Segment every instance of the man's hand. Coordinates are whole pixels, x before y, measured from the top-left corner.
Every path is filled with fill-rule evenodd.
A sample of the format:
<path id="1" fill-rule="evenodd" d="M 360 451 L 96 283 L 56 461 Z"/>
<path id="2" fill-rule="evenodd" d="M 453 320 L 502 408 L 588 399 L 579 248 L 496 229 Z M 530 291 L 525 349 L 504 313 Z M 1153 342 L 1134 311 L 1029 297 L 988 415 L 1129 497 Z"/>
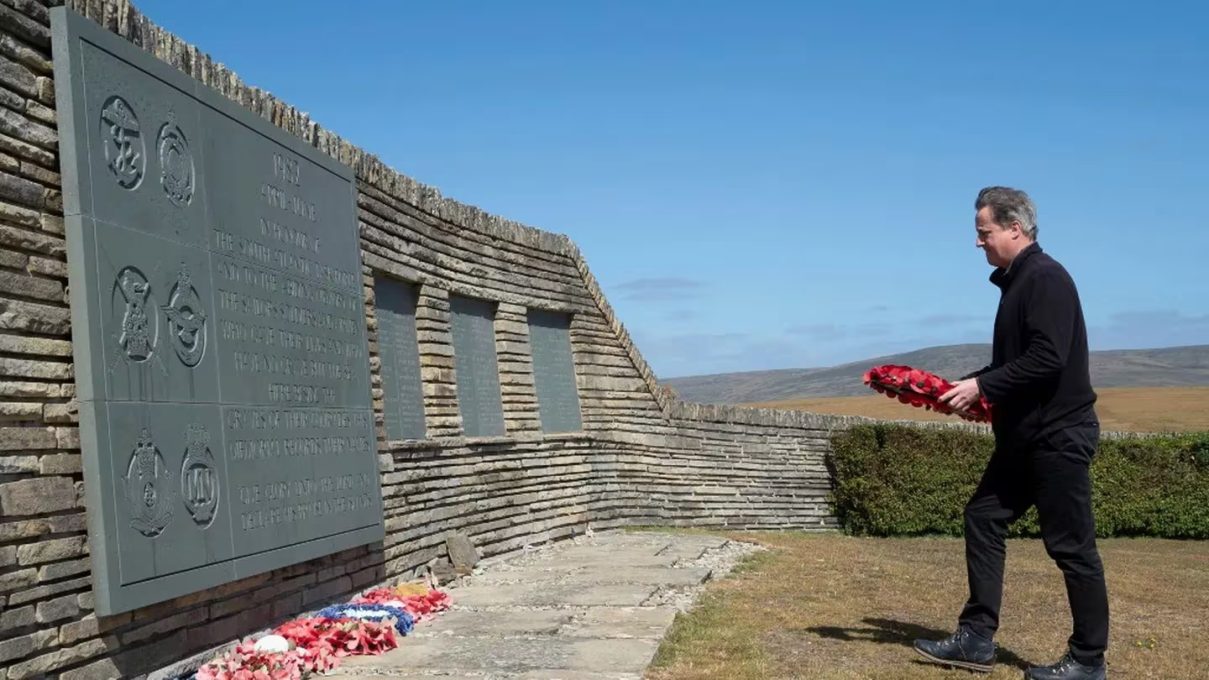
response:
<path id="1" fill-rule="evenodd" d="M 981 395 L 981 391 L 976 378 L 957 381 L 950 390 L 940 396 L 939 400 L 959 412 L 967 412 L 970 406 L 977 402 Z"/>

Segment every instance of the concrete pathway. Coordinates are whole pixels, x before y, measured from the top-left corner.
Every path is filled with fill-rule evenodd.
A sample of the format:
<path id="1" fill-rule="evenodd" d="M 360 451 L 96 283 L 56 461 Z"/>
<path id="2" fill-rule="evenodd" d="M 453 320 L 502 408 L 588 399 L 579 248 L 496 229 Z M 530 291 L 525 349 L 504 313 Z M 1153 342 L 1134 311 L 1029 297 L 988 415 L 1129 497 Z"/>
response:
<path id="1" fill-rule="evenodd" d="M 690 608 L 705 581 L 727 573 L 739 559 L 759 548 L 714 537 L 682 534 L 605 532 L 564 542 L 513 557 L 481 563 L 475 574 L 449 588 L 454 607 L 434 620 L 420 623 L 396 650 L 378 657 L 350 657 L 329 677 L 349 679 L 368 676 L 548 680 L 616 680 L 641 678 L 677 612 Z"/>

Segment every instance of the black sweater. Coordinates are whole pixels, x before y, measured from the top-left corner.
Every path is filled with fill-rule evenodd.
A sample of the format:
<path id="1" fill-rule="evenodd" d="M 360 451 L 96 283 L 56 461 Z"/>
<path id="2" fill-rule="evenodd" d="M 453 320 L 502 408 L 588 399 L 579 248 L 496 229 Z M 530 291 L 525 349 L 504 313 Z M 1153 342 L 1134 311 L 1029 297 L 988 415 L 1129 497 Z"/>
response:
<path id="1" fill-rule="evenodd" d="M 1060 446 L 1068 428 L 1097 424 L 1093 406 L 1097 399 L 1090 382 L 1087 332 L 1076 287 L 1068 272 L 1035 243 L 1020 252 L 1007 269 L 996 269 L 990 280 L 1002 290 L 994 328 L 992 364 L 976 373 L 982 393 L 992 405 L 992 426 L 998 447 Z"/>

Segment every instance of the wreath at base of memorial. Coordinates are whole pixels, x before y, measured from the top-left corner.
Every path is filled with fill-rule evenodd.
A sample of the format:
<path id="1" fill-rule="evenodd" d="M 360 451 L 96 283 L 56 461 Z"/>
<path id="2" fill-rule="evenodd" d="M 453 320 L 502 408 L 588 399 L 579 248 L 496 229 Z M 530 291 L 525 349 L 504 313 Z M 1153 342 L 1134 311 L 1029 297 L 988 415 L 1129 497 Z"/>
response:
<path id="1" fill-rule="evenodd" d="M 953 383 L 928 371 L 913 368 L 909 366 L 888 364 L 874 367 L 864 374 L 863 379 L 871 388 L 891 398 L 896 398 L 902 403 L 944 414 L 956 415 L 966 420 L 974 422 L 990 422 L 991 406 L 983 396 L 966 411 L 959 412 L 940 400 L 940 396 L 944 394 L 953 387 Z"/>

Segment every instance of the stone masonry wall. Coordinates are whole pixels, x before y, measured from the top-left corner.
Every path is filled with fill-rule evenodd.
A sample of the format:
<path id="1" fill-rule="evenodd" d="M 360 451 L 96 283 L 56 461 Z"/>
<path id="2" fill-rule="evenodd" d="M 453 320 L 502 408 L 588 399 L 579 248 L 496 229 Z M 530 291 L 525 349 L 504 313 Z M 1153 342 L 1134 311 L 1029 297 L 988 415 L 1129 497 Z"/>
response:
<path id="1" fill-rule="evenodd" d="M 765 528 L 834 526 L 825 498 L 829 483 L 823 463 L 830 432 L 847 424 L 847 419 L 685 404 L 660 385 L 614 314 L 577 248 L 564 236 L 532 229 L 441 197 L 437 191 L 404 177 L 260 89 L 251 87 L 209 56 L 153 25 L 126 1 L 71 0 L 69 6 L 355 170 L 373 390 L 387 534 L 384 543 L 350 550 L 119 615 L 99 618 L 93 612 L 74 380 L 48 4 L 38 0 L 0 0 L 0 680 L 47 676 L 73 680 L 134 676 L 151 672 L 373 585 L 412 574 L 445 555 L 444 540 L 451 531 L 468 534 L 483 554 L 495 554 L 597 528 L 652 524 Z M 419 285 L 417 324 L 428 440 L 388 441 L 385 436 L 373 290 L 374 274 L 391 275 Z M 462 435 L 450 333 L 450 293 L 498 301 L 495 328 L 506 436 L 470 439 Z M 540 430 L 525 314 L 530 307 L 568 312 L 584 429 L 577 434 L 545 435 Z"/>

